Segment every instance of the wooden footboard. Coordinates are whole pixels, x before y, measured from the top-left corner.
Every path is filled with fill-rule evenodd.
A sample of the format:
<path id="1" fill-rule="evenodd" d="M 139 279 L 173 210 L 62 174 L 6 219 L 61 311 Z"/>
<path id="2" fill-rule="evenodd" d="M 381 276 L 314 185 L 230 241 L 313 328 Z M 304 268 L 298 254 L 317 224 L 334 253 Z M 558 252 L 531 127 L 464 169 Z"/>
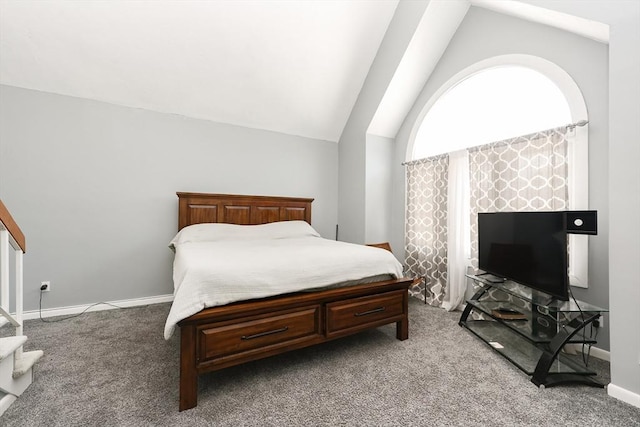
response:
<path id="1" fill-rule="evenodd" d="M 213 371 L 313 345 L 391 323 L 396 323 L 396 337 L 400 340 L 408 339 L 408 288 L 413 280 L 406 278 L 316 292 L 298 293 L 277 297 L 237 303 L 206 309 L 180 322 L 181 343 L 180 366 L 180 411 L 197 406 L 197 383 L 199 374 Z"/>

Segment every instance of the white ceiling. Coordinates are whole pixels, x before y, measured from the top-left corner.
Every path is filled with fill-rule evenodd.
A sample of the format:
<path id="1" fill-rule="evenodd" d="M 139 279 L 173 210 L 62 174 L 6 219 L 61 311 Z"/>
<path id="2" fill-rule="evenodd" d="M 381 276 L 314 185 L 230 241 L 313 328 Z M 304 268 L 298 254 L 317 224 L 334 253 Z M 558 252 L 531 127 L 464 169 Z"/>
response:
<path id="1" fill-rule="evenodd" d="M 447 0 L 445 1 L 430 1 L 420 22 L 399 64 L 367 131 L 368 133 L 389 138 L 394 138 L 420 92 L 424 86 L 468 11 L 470 4 L 468 0 Z"/>
<path id="2" fill-rule="evenodd" d="M 0 0 L 0 83 L 25 88 L 102 101 L 127 106 L 331 141 L 338 141 L 399 0 L 136 0 Z M 608 26 L 535 6 L 535 0 L 431 0 L 417 30 L 390 83 L 368 131 L 392 139 L 471 5 L 553 26 L 606 43 L 608 39 Z"/>
<path id="3" fill-rule="evenodd" d="M 58 0 L 40 1 L 0 0 L 0 83 L 25 88 L 102 101 L 128 106 L 332 141 L 338 141 L 399 0 L 215 1 L 100 1 L 66 1 Z"/>

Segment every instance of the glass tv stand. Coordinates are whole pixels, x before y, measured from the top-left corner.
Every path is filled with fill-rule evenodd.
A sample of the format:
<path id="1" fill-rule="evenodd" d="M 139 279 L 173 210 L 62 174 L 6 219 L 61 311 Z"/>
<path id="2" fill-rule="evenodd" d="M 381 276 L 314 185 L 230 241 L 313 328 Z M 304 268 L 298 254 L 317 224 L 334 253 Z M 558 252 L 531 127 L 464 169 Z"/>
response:
<path id="1" fill-rule="evenodd" d="M 595 337 L 586 334 L 586 326 L 590 325 L 608 310 L 575 300 L 567 301 L 557 300 L 546 294 L 510 281 L 502 281 L 491 275 L 466 275 L 481 287 L 467 302 L 458 324 L 467 329 L 524 372 L 531 377 L 531 381 L 539 387 L 549 387 L 564 383 L 580 383 L 596 387 L 605 387 L 593 378 L 596 374 L 577 358 L 566 355 L 562 350 L 568 344 L 591 345 L 596 343 Z"/>

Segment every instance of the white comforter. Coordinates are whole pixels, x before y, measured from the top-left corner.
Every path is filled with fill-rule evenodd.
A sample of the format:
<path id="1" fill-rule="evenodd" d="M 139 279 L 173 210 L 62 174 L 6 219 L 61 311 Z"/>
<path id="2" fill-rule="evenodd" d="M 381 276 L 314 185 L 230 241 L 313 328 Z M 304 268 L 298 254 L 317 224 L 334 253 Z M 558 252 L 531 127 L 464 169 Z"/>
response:
<path id="1" fill-rule="evenodd" d="M 174 301 L 167 319 L 164 334 L 166 340 L 170 338 L 178 322 L 205 308 L 227 304 L 232 302 L 330 286 L 343 282 L 359 280 L 373 276 L 387 274 L 395 278 L 402 277 L 402 266 L 390 252 L 382 249 L 330 240 L 315 236 L 274 239 L 172 243 L 176 252 L 174 262 Z"/>

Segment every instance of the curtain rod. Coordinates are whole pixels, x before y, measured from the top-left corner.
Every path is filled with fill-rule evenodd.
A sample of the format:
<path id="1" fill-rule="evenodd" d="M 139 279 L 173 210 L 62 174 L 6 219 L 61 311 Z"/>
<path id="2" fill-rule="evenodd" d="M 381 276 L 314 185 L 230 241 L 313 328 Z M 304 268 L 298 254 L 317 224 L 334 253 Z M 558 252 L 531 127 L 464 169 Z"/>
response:
<path id="1" fill-rule="evenodd" d="M 573 129 L 578 126 L 579 127 L 581 127 L 586 125 L 590 122 L 587 120 L 579 120 L 579 121 L 565 126 L 569 129 Z"/>
<path id="2" fill-rule="evenodd" d="M 590 122 L 587 120 L 579 120 L 579 121 L 569 124 L 558 127 L 560 128 L 565 127 L 565 128 L 570 130 L 587 125 Z M 403 162 L 400 164 L 404 166 L 415 161 L 425 160 L 423 159 L 415 159 L 417 160 L 412 160 Z M 443 154 L 428 157 L 428 158 L 441 156 L 442 155 L 447 153 L 443 153 Z M 544 132 L 546 131 L 538 131 L 540 132 L 536 132 L 534 133 Z M 511 139 L 513 138 L 508 138 Z"/>

